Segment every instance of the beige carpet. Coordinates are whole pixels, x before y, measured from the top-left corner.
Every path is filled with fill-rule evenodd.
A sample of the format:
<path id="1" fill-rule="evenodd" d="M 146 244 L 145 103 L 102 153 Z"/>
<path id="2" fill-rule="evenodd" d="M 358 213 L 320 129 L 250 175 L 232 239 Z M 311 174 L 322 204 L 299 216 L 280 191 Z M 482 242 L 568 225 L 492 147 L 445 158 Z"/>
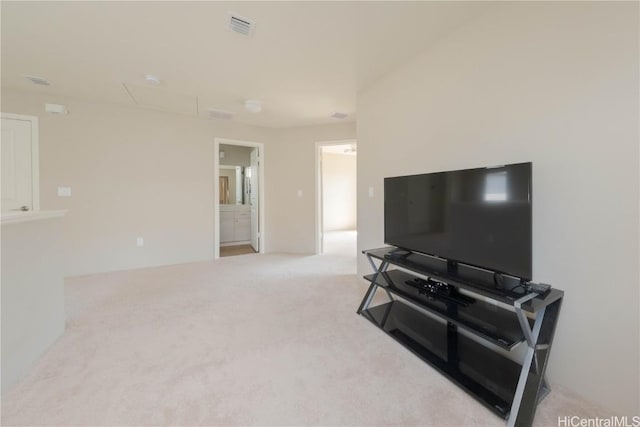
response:
<path id="1" fill-rule="evenodd" d="M 355 244 L 347 242 L 348 234 L 343 234 L 339 252 L 317 256 L 250 255 L 205 262 L 76 278 L 66 281 L 68 320 L 67 332 L 20 383 L 2 398 L 2 425 L 65 425 L 84 426 L 109 425 L 287 425 L 504 426 L 504 422 L 355 313 L 366 285 L 355 276 Z M 594 416 L 603 415 L 567 391 L 557 387 L 540 405 L 536 426 L 557 425 L 558 415 Z"/>

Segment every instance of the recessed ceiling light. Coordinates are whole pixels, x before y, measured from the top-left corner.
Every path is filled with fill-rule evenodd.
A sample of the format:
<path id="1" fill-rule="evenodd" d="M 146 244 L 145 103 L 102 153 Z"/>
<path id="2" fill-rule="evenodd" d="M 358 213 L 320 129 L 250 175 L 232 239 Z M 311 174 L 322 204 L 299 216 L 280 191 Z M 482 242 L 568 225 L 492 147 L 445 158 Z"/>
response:
<path id="1" fill-rule="evenodd" d="M 262 111 L 262 105 L 261 101 L 255 100 L 246 100 L 244 105 L 246 110 L 253 113 L 257 113 Z"/>
<path id="2" fill-rule="evenodd" d="M 345 119 L 348 115 L 348 114 L 340 112 L 334 112 L 331 116 L 332 118 L 339 119 Z"/>
<path id="3" fill-rule="evenodd" d="M 26 75 L 25 78 L 31 82 L 38 85 L 49 86 L 50 84 L 51 83 L 47 80 L 41 77 Z"/>
<path id="4" fill-rule="evenodd" d="M 162 83 L 161 82 L 160 78 L 154 75 L 150 74 L 145 74 L 145 76 L 144 77 L 146 82 L 153 85 L 159 85 Z"/>

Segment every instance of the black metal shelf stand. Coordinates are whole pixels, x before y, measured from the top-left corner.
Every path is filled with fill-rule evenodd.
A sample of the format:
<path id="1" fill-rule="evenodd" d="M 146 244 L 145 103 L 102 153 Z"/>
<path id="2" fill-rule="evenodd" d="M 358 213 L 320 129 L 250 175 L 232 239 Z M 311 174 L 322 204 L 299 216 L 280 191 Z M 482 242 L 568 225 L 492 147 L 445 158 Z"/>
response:
<path id="1" fill-rule="evenodd" d="M 493 286 L 447 274 L 446 261 L 439 260 L 444 268 L 438 268 L 438 261 L 419 254 L 393 256 L 394 247 L 363 251 L 375 273 L 363 277 L 370 283 L 357 312 L 398 342 L 459 386 L 496 414 L 506 420 L 508 426 L 531 426 L 538 403 L 551 391 L 545 373 L 564 293 L 554 288 L 544 297 L 518 286 L 497 290 Z M 431 283 L 447 284 L 447 293 L 435 293 L 414 284 L 415 280 L 435 280 Z M 373 297 L 380 288 L 385 292 L 389 301 L 372 307 Z M 522 360 L 506 355 L 521 344 L 527 345 Z"/>

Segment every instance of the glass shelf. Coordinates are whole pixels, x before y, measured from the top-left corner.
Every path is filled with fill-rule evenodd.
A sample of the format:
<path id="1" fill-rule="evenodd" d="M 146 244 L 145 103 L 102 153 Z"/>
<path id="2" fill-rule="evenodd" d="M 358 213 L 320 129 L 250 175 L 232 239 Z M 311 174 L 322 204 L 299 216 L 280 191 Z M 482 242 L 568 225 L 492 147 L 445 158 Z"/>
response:
<path id="1" fill-rule="evenodd" d="M 405 257 L 392 257 L 392 252 L 398 249 L 393 246 L 363 251 L 364 254 L 400 267 L 413 272 L 430 277 L 436 280 L 440 280 L 453 286 L 479 294 L 512 306 L 520 298 L 529 294 L 519 286 L 519 281 L 509 281 L 504 289 L 497 289 L 492 283 L 488 283 L 487 277 L 493 278 L 493 274 L 483 270 L 460 264 L 460 275 L 451 275 L 447 273 L 445 260 L 435 257 L 416 253 L 412 253 Z M 522 309 L 527 312 L 534 313 L 541 308 L 547 306 L 563 297 L 563 290 L 551 289 L 550 293 L 544 298 L 537 297 L 522 304 Z"/>
<path id="2" fill-rule="evenodd" d="M 446 322 L 441 322 L 424 315 L 414 308 L 398 300 L 363 310 L 362 315 L 395 340 L 461 387 L 498 416 L 508 418 L 521 369 L 521 365 L 466 337 L 448 330 Z"/>
<path id="3" fill-rule="evenodd" d="M 433 313 L 465 329 L 506 350 L 510 350 L 525 340 L 524 335 L 514 312 L 481 300 L 476 300 L 468 305 L 460 305 L 450 302 L 437 296 L 432 296 L 421 290 L 405 283 L 416 277 L 401 270 L 391 270 L 379 274 L 375 283 L 394 294 L 407 300 L 429 312 Z M 373 280 L 374 273 L 363 277 L 370 282 Z"/>

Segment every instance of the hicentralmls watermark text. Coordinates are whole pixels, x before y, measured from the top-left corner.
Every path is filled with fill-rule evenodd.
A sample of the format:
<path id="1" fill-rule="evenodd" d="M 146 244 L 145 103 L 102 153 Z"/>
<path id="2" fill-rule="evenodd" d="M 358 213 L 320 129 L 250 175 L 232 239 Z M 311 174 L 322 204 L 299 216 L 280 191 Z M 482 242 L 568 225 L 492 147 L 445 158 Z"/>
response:
<path id="1" fill-rule="evenodd" d="M 617 416 L 605 417 L 585 418 L 577 416 L 558 416 L 558 427 L 640 427 L 640 416 Z"/>

